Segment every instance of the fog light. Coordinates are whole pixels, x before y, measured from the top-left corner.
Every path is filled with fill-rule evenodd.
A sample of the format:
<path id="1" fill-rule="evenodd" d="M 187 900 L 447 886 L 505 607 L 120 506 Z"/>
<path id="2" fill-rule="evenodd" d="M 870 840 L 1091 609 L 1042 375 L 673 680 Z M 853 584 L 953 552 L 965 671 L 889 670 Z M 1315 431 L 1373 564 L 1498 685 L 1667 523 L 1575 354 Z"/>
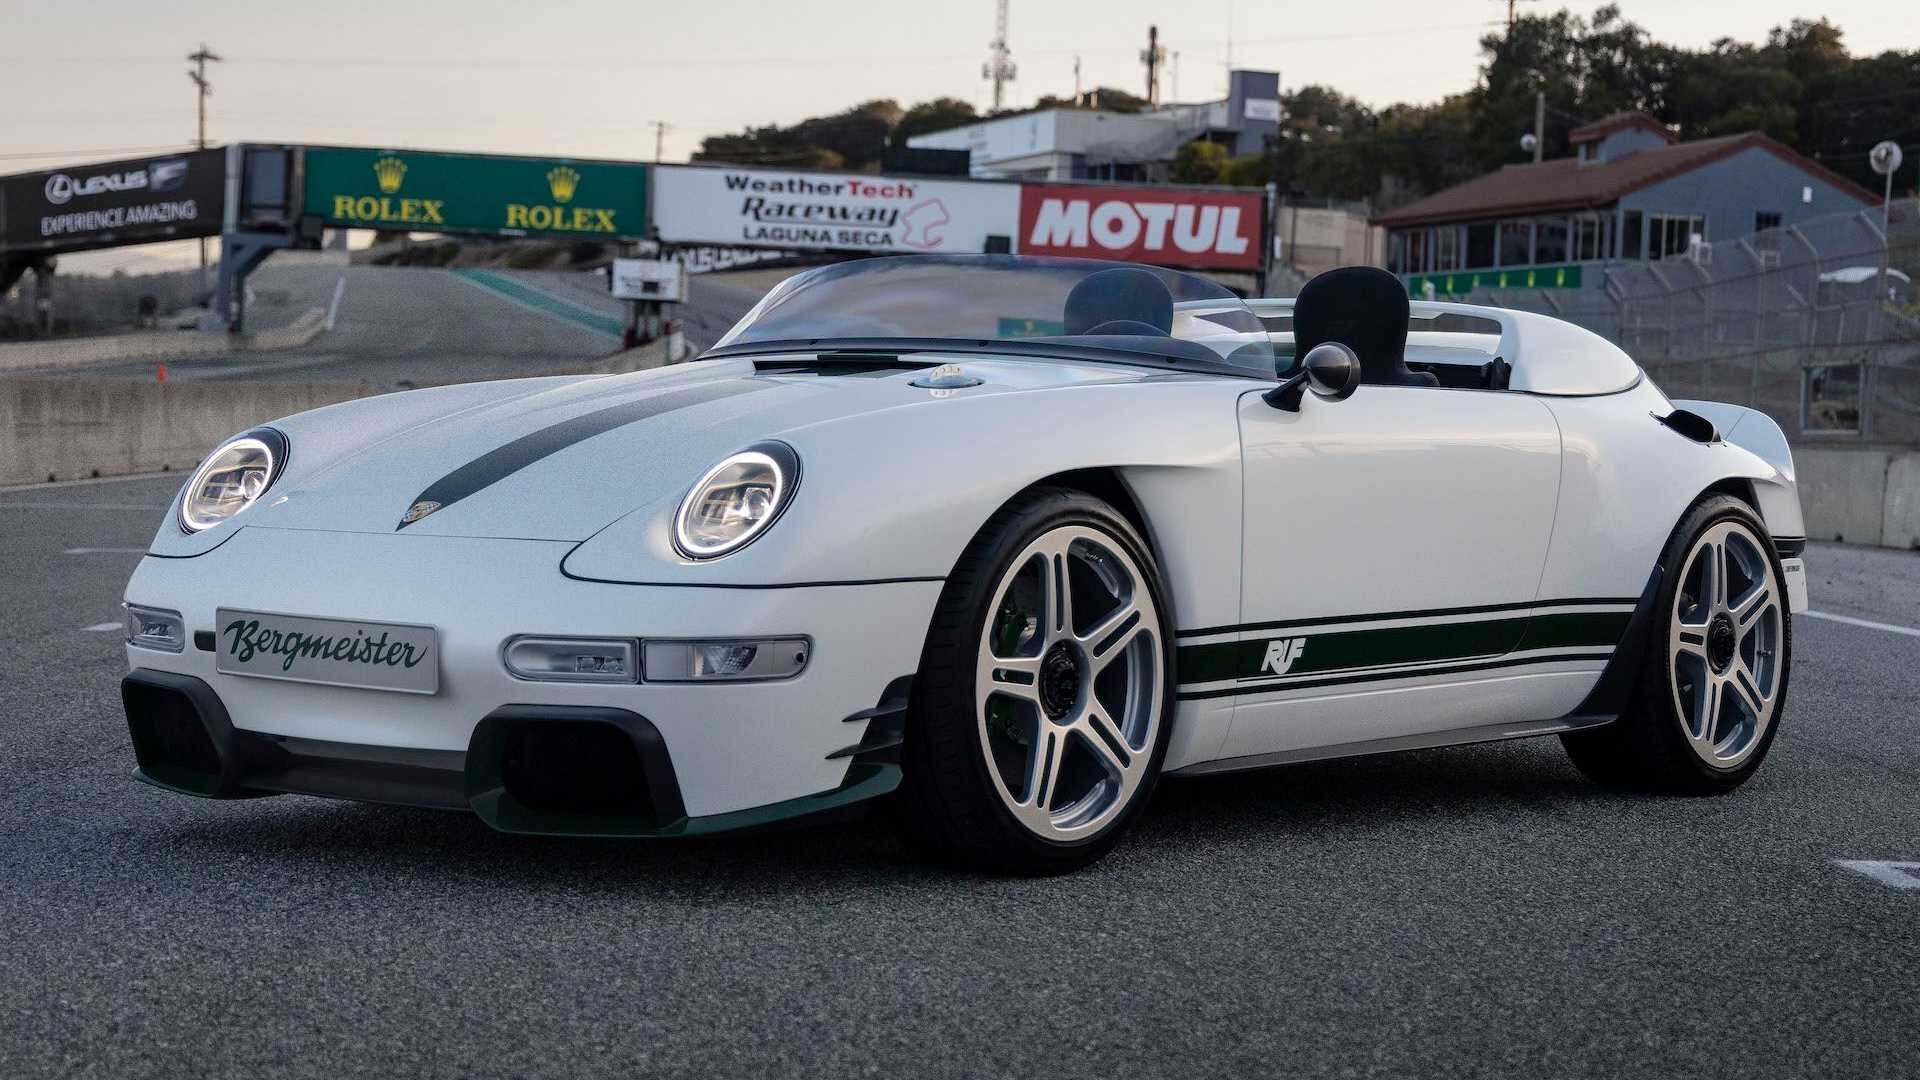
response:
<path id="1" fill-rule="evenodd" d="M 520 679 L 534 681 L 634 683 L 637 675 L 636 643 L 630 639 L 560 638 L 522 636 L 509 639 L 502 651 L 503 662 L 511 674 Z"/>
<path id="2" fill-rule="evenodd" d="M 128 644 L 144 648 L 175 653 L 182 653 L 185 641 L 184 623 L 180 613 L 170 610 L 149 608 L 130 604 L 123 604 Z"/>
<path id="3" fill-rule="evenodd" d="M 790 678 L 804 669 L 811 648 L 807 638 L 781 638 L 713 641 L 647 641 L 643 643 L 645 680 L 651 682 L 736 681 L 758 681 Z"/>

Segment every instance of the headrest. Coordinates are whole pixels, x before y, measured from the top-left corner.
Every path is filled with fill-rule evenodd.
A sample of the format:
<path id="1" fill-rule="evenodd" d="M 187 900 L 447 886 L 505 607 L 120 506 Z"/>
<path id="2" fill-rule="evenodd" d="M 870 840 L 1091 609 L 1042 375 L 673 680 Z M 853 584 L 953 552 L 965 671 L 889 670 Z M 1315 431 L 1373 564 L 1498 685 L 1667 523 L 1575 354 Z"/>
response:
<path id="1" fill-rule="evenodd" d="M 1397 382 L 1407 374 L 1404 359 L 1410 309 L 1408 294 L 1397 277 L 1378 267 L 1357 266 L 1334 269 L 1317 275 L 1302 288 L 1293 307 L 1294 356 L 1296 365 L 1315 346 L 1333 340 L 1352 348 L 1361 362 L 1364 381 L 1379 383 Z"/>
<path id="2" fill-rule="evenodd" d="M 1075 285 L 1065 301 L 1063 317 L 1065 334 L 1086 334 L 1102 324 L 1121 321 L 1147 324 L 1160 335 L 1170 335 L 1173 319 L 1173 300 L 1168 288 L 1154 273 L 1135 267 L 1115 267 L 1090 274 Z"/>

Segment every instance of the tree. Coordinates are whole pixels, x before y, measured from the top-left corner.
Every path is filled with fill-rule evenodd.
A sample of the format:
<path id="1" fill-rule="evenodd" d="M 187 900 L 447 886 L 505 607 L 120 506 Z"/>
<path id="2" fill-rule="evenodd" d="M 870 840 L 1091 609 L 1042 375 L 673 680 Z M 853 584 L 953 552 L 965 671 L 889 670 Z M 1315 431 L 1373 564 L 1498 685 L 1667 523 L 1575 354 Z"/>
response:
<path id="1" fill-rule="evenodd" d="M 1203 140 L 1194 140 L 1183 145 L 1177 150 L 1170 177 L 1175 183 L 1196 184 L 1212 184 L 1221 182 L 1223 172 L 1227 165 L 1229 156 L 1225 147 L 1220 144 Z"/>
<path id="2" fill-rule="evenodd" d="M 907 110 L 891 133 L 892 145 L 905 146 L 909 137 L 961 127 L 977 122 L 980 118 L 970 103 L 956 98 L 944 97 L 914 105 Z"/>

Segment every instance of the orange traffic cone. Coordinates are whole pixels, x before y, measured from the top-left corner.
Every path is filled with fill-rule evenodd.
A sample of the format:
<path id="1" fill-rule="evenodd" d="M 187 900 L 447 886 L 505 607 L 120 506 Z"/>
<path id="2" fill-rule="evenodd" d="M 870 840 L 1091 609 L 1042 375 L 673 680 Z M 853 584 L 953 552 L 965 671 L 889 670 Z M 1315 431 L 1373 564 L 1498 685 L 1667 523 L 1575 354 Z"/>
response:
<path id="1" fill-rule="evenodd" d="M 158 362 L 156 373 L 156 381 L 164 383 L 168 378 L 168 370 L 167 365 L 164 361 Z"/>

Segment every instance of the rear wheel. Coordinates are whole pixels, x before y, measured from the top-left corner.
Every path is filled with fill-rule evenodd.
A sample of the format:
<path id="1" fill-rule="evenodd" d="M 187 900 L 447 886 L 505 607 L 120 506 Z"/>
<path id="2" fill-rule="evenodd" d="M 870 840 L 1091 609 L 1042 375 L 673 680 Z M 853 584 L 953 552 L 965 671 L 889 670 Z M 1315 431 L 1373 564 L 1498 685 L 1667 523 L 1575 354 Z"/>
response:
<path id="1" fill-rule="evenodd" d="M 1106 503 L 1078 491 L 1043 489 L 1024 495 L 995 515 L 970 544 L 943 592 L 923 655 L 906 745 L 906 798 L 917 834 L 930 846 L 981 868 L 1020 873 L 1054 873 L 1085 865 L 1105 853 L 1150 794 L 1164 754 L 1171 700 L 1171 656 L 1161 584 L 1150 553 L 1135 529 Z"/>
<path id="2" fill-rule="evenodd" d="M 1662 561 L 1670 570 L 1659 590 L 1653 636 L 1632 700 L 1615 725 L 1563 736 L 1574 764 L 1598 781 L 1684 793 L 1709 794 L 1732 790 L 1757 771 L 1776 733 L 1784 705 L 1791 660 L 1791 627 L 1778 559 L 1764 525 L 1747 504 L 1726 496 L 1712 496 L 1698 504 L 1676 530 Z"/>

